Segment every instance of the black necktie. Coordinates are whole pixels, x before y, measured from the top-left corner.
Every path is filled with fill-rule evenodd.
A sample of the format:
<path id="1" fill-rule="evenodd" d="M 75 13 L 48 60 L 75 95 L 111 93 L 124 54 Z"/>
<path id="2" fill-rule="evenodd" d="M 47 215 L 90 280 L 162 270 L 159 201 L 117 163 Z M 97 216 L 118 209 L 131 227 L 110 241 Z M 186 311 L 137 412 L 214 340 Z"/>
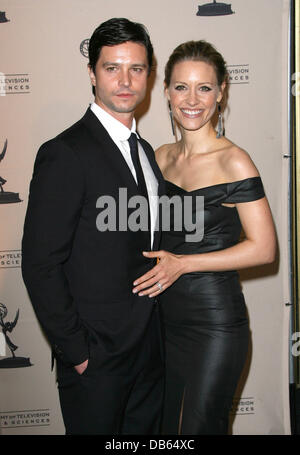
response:
<path id="1" fill-rule="evenodd" d="M 130 147 L 130 151 L 132 160 L 136 173 L 136 174 L 138 185 L 139 192 L 145 197 L 147 201 L 148 211 L 148 226 L 150 226 L 150 209 L 147 188 L 142 168 L 139 157 L 137 137 L 135 133 L 134 134 L 133 132 L 128 140 Z"/>
<path id="2" fill-rule="evenodd" d="M 139 157 L 138 149 L 137 136 L 133 132 L 128 140 L 130 146 L 130 150 L 131 156 L 136 173 L 136 174 L 138 185 L 139 190 L 143 196 L 145 196 L 148 200 L 148 196 L 147 189 L 144 176 Z"/>

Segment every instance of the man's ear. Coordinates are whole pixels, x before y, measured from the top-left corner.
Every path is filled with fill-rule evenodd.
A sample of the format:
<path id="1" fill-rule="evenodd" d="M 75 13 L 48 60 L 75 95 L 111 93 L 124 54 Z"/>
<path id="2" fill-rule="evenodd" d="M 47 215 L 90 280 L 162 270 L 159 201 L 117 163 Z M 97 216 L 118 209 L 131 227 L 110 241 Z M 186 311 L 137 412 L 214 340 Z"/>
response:
<path id="1" fill-rule="evenodd" d="M 94 87 L 96 84 L 96 78 L 93 70 L 90 64 L 88 64 L 87 67 L 91 82 Z"/>

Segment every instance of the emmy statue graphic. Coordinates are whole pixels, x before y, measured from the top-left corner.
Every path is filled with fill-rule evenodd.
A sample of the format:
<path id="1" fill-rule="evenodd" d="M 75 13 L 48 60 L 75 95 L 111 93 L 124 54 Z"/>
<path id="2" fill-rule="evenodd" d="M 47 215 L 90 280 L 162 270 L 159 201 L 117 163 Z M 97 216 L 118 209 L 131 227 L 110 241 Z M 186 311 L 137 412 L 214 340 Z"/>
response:
<path id="1" fill-rule="evenodd" d="M 223 2 L 218 2 L 215 0 L 213 0 L 213 3 L 208 3 L 203 5 L 199 5 L 198 8 L 197 16 L 215 16 L 226 15 L 230 15 L 234 13 L 231 8 L 231 4 L 221 3 Z"/>
<path id="2" fill-rule="evenodd" d="M 6 18 L 6 16 L 5 12 L 1 11 L 0 12 L 0 23 L 5 23 L 10 21 Z"/>
<path id="3" fill-rule="evenodd" d="M 0 204 L 4 204 L 21 202 L 20 198 L 18 193 L 8 192 L 7 192 L 3 190 L 3 186 L 6 182 L 6 180 L 0 176 Z M 0 154 L 0 163 L 4 158 L 7 150 L 7 146 L 8 142 L 6 138 L 2 152 Z"/>
<path id="4" fill-rule="evenodd" d="M 4 322 L 8 312 L 6 306 L 0 302 L 0 327 L 2 328 L 2 332 L 5 338 L 6 343 L 10 351 L 12 356 L 0 360 L 0 368 L 14 368 L 27 367 L 32 366 L 29 358 L 21 357 L 17 357 L 14 352 L 19 348 L 11 340 L 8 335 L 7 332 L 11 333 L 15 327 L 17 323 L 19 316 L 19 308 L 17 311 L 15 318 L 13 322 Z"/>

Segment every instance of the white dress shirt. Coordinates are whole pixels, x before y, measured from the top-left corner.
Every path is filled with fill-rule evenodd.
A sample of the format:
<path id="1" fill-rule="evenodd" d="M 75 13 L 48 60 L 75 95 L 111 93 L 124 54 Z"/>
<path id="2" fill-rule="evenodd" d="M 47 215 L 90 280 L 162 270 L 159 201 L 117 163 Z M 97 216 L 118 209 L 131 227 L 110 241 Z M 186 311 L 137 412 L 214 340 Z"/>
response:
<path id="1" fill-rule="evenodd" d="M 92 103 L 90 107 L 92 111 L 99 120 L 119 149 L 123 156 L 137 184 L 137 179 L 135 169 L 132 161 L 128 139 L 133 132 L 138 136 L 136 129 L 136 121 L 133 119 L 131 130 L 130 130 L 123 124 L 117 120 L 95 103 Z M 151 245 L 153 246 L 154 233 L 157 219 L 158 201 L 158 183 L 144 150 L 139 141 L 138 143 L 138 148 L 139 156 L 147 188 L 150 209 L 151 223 Z"/>

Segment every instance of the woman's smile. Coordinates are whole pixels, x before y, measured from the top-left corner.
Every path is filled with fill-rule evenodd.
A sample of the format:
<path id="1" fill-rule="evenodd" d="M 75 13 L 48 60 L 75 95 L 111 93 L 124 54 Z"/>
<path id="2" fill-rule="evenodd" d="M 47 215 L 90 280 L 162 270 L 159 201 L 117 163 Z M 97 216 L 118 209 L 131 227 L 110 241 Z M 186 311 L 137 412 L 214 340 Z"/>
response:
<path id="1" fill-rule="evenodd" d="M 195 118 L 199 117 L 203 112 L 203 109 L 196 109 L 182 108 L 180 109 L 183 115 L 188 118 Z"/>

